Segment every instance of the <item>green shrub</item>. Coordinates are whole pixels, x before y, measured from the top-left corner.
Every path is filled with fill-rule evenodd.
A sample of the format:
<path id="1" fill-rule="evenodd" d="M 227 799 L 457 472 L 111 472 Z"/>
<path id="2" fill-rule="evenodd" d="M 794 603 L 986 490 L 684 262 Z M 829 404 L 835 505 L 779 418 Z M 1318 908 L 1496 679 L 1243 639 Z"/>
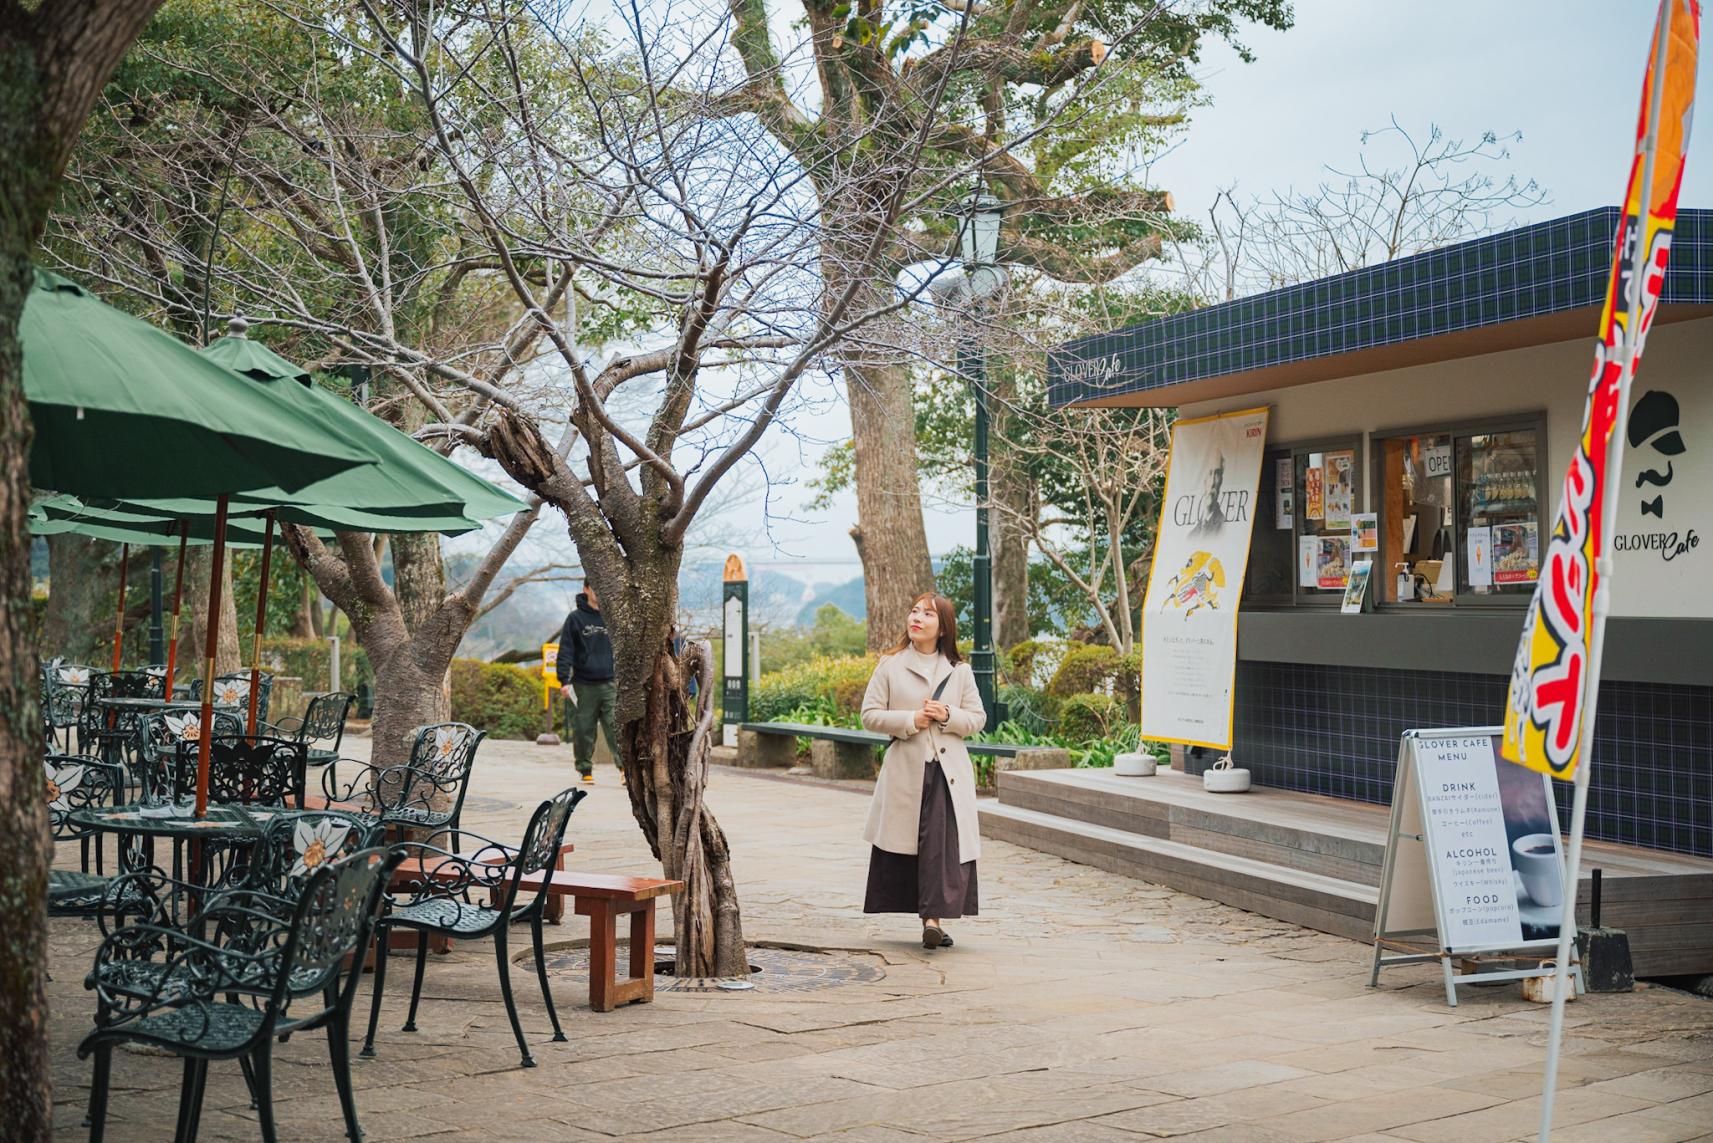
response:
<path id="1" fill-rule="evenodd" d="M 1031 639 L 1016 644 L 1006 651 L 1003 657 L 1004 673 L 1008 681 L 1020 687 L 1035 687 L 1035 669 L 1043 654 L 1053 650 L 1046 642 Z"/>
<path id="2" fill-rule="evenodd" d="M 850 718 L 859 715 L 862 697 L 874 668 L 874 661 L 866 655 L 841 657 L 819 657 L 790 668 L 765 674 L 750 690 L 750 718 L 755 721 L 793 721 L 786 717 L 791 710 L 827 703 L 838 718 Z"/>
<path id="3" fill-rule="evenodd" d="M 544 726 L 541 680 L 536 673 L 515 665 L 487 663 L 479 660 L 458 658 L 451 663 L 451 718 L 486 731 L 497 739 L 534 739 Z"/>
<path id="4" fill-rule="evenodd" d="M 1109 695 L 1094 693 L 1073 695 L 1064 700 L 1059 713 L 1058 730 L 1066 738 L 1077 742 L 1104 741 L 1127 724 L 1124 706 L 1121 701 Z"/>
<path id="5" fill-rule="evenodd" d="M 270 670 L 277 675 L 302 678 L 305 692 L 327 691 L 329 683 L 330 645 L 326 638 L 301 639 L 285 637 L 268 637 L 262 647 Z M 356 693 L 361 684 L 373 685 L 373 672 L 363 648 L 352 639 L 341 639 L 341 687 L 345 692 Z M 184 663 L 185 646 L 181 643 L 180 664 Z"/>
<path id="6" fill-rule="evenodd" d="M 1047 734 L 1053 726 L 1056 702 L 1036 691 L 1020 686 L 1000 686 L 998 698 L 1005 707 L 1006 719 L 1028 733 Z"/>
<path id="7" fill-rule="evenodd" d="M 1067 698 L 1073 695 L 1099 692 L 1113 695 L 1129 702 L 1139 693 L 1141 658 L 1139 650 L 1122 655 L 1109 645 L 1085 644 L 1072 647 L 1067 651 L 1046 688 L 1048 694 L 1056 697 Z"/>

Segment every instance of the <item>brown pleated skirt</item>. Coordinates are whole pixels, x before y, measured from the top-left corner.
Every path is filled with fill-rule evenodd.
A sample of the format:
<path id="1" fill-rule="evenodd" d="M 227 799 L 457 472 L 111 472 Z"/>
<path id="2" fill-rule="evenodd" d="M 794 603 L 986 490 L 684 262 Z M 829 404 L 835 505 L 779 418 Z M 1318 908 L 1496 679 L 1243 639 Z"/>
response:
<path id="1" fill-rule="evenodd" d="M 925 767 L 918 835 L 918 853 L 907 856 L 872 847 L 864 907 L 864 913 L 910 913 L 924 918 L 955 919 L 979 914 L 979 899 L 976 861 L 961 862 L 956 815 L 948 785 L 938 761 L 930 760 Z"/>

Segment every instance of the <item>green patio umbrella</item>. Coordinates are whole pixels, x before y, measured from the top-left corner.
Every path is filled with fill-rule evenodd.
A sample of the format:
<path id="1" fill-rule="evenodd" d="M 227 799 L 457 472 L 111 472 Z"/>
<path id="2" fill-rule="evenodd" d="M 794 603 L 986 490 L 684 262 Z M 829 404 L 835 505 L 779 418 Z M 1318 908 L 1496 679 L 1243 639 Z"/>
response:
<path id="1" fill-rule="evenodd" d="M 247 489 L 274 487 L 293 489 L 372 462 L 376 458 L 340 428 L 267 397 L 250 384 L 154 326 L 104 303 L 68 279 L 37 267 L 20 325 L 24 388 L 35 432 L 30 461 L 31 480 L 35 487 L 92 496 L 216 496 Z"/>
<path id="2" fill-rule="evenodd" d="M 376 464 L 292 489 L 272 488 L 246 490 L 231 500 L 234 515 L 277 506 L 281 520 L 365 531 L 450 531 L 436 522 L 410 522 L 404 528 L 380 522 L 377 517 L 465 518 L 476 521 L 526 510 L 527 504 L 343 398 L 315 384 L 309 372 L 245 336 L 246 322 L 236 317 L 229 324 L 230 333 L 203 349 L 201 354 L 253 382 L 271 399 L 329 426 L 358 443 L 378 460 Z M 177 516 L 209 513 L 211 506 L 199 509 L 192 501 L 126 497 L 138 506 Z M 312 504 L 328 510 L 313 518 L 293 510 Z"/>

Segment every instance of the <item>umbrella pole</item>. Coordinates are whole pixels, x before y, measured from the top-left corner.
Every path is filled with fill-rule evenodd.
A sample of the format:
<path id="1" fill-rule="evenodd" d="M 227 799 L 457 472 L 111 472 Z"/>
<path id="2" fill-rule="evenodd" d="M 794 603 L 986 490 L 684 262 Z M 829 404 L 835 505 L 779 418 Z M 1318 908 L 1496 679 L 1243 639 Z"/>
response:
<path id="1" fill-rule="evenodd" d="M 173 694 L 182 600 L 188 533 L 188 521 L 181 521 L 179 528 L 179 543 L 173 603 L 172 622 L 167 655 L 163 697 L 170 700 Z"/>
<path id="2" fill-rule="evenodd" d="M 121 669 L 123 630 L 128 567 L 128 544 L 121 543 L 117 605 L 116 612 L 111 670 L 116 673 Z"/>
<path id="3" fill-rule="evenodd" d="M 275 512 L 271 510 L 265 514 L 264 543 L 262 552 L 255 624 L 253 637 L 248 704 L 248 735 L 253 738 L 257 731 L 260 685 L 260 666 L 270 574 L 271 554 L 274 532 Z"/>
<path id="4" fill-rule="evenodd" d="M 206 628 L 204 678 L 201 702 L 196 785 L 195 815 L 198 819 L 205 818 L 207 809 L 213 709 L 213 685 L 218 647 L 228 505 L 228 497 L 222 494 L 217 500 L 211 563 L 211 577 Z"/>

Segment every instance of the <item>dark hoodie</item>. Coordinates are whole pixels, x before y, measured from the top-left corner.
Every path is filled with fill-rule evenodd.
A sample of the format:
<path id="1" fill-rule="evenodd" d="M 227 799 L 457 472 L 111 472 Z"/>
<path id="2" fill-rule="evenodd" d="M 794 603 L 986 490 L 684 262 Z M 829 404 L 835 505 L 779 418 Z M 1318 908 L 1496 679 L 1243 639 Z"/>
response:
<path id="1" fill-rule="evenodd" d="M 555 673 L 563 682 L 590 683 L 611 681 L 614 673 L 611 643 L 601 613 L 590 605 L 586 592 L 576 595 L 576 606 L 566 619 L 559 636 L 559 655 Z"/>

